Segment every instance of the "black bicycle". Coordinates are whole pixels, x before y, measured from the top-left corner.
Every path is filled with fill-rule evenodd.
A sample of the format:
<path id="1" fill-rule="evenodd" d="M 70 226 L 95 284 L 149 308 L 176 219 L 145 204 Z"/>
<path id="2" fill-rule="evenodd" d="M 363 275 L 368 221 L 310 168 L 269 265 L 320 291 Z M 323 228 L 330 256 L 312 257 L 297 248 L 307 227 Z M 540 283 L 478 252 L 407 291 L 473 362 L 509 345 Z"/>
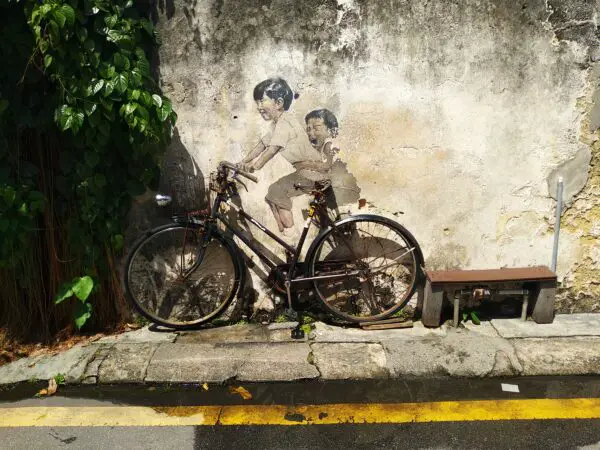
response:
<path id="1" fill-rule="evenodd" d="M 401 310 L 411 298 L 422 279 L 423 255 L 417 242 L 410 232 L 399 224 L 382 216 L 363 214 L 335 221 L 330 217 L 326 206 L 330 183 L 318 182 L 313 186 L 294 186 L 311 196 L 307 219 L 296 247 L 292 247 L 233 202 L 231 198 L 238 197 L 239 176 L 255 182 L 258 178 L 225 161 L 220 163 L 216 172 L 212 173 L 209 186 L 215 197 L 212 206 L 205 210 L 190 211 L 172 217 L 173 223 L 147 231 L 134 245 L 127 260 L 124 272 L 124 284 L 127 295 L 139 313 L 153 322 L 174 329 L 190 329 L 211 321 L 225 311 L 244 285 L 245 262 L 240 249 L 229 233 L 235 235 L 255 253 L 271 270 L 269 278 L 274 288 L 286 296 L 288 309 L 293 310 L 292 296 L 299 285 L 310 286 L 323 309 L 344 321 L 357 323 L 381 320 Z M 224 204 L 233 209 L 241 219 L 251 223 L 266 234 L 285 250 L 287 264 L 277 264 L 220 210 Z M 322 229 L 309 247 L 303 262 L 299 260 L 309 229 L 314 223 Z M 170 203 L 170 196 L 156 195 L 160 206 Z"/>

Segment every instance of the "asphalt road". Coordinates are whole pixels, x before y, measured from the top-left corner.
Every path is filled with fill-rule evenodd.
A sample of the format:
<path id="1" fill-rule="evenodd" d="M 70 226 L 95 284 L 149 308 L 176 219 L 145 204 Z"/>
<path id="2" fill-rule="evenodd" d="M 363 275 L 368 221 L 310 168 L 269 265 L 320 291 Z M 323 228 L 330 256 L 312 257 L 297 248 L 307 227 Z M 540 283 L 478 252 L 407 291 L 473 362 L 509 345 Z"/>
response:
<path id="1" fill-rule="evenodd" d="M 29 384 L 0 392 L 0 448 L 21 449 L 87 448 L 168 449 L 208 448 L 297 449 L 377 448 L 412 449 L 555 449 L 600 449 L 600 377 L 565 378 L 517 378 L 510 380 L 412 380 L 368 382 L 317 382 L 274 384 L 243 384 L 253 398 L 247 399 L 229 389 L 240 385 L 212 386 L 145 386 L 59 387 L 57 394 L 49 398 L 34 398 L 41 385 Z M 502 391 L 501 383 L 518 386 L 519 393 Z M 264 421 L 265 425 L 240 425 Z M 186 425 L 187 421 L 200 423 L 204 425 Z M 151 423 L 153 426 L 136 426 L 140 423 Z M 112 426 L 97 426 L 109 421 Z"/>

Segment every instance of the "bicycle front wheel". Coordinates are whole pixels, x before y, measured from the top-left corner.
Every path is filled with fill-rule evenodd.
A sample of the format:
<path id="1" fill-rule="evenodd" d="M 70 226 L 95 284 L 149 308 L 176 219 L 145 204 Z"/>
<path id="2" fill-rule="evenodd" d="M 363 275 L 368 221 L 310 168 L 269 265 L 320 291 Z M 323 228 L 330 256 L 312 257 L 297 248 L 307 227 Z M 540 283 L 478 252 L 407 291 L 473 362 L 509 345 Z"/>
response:
<path id="1" fill-rule="evenodd" d="M 126 294 L 138 312 L 153 322 L 174 329 L 194 328 L 215 318 L 226 309 L 238 291 L 243 271 L 238 251 L 233 243 L 214 230 L 208 243 L 204 243 L 205 229 L 179 225 L 167 225 L 151 231 L 135 245 L 128 259 L 124 276 Z"/>
<path id="2" fill-rule="evenodd" d="M 386 218 L 372 215 L 362 215 L 341 221 L 318 237 L 313 251 L 309 257 L 308 273 L 309 277 L 324 277 L 313 281 L 315 291 L 325 308 L 337 317 L 350 322 L 365 322 L 383 319 L 402 309 L 414 293 L 419 282 L 423 260 L 421 251 L 414 237 L 402 226 Z"/>

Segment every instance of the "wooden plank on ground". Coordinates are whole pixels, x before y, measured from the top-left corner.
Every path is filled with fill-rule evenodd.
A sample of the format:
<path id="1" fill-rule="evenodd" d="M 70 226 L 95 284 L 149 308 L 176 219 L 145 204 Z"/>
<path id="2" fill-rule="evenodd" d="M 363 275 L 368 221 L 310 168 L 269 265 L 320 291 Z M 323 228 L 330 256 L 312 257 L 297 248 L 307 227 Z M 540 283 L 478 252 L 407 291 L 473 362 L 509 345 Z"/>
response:
<path id="1" fill-rule="evenodd" d="M 368 324 L 361 325 L 361 328 L 365 330 L 373 330 L 394 329 L 398 329 L 413 328 L 413 321 L 406 321 L 408 322 L 386 323 L 374 323 L 367 325 Z"/>

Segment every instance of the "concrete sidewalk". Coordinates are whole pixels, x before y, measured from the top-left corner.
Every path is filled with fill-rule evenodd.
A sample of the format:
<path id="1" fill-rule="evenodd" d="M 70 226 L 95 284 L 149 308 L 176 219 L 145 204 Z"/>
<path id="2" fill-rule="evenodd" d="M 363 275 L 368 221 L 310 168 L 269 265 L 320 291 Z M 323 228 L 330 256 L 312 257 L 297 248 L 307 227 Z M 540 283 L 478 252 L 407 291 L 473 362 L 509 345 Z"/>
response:
<path id="1" fill-rule="evenodd" d="M 182 383 L 223 382 L 232 379 L 243 381 L 289 381 L 305 379 L 354 379 L 443 376 L 460 377 L 494 377 L 524 375 L 600 375 L 600 314 L 557 315 L 553 324 L 539 325 L 532 321 L 522 322 L 518 319 L 500 319 L 453 329 L 449 323 L 437 329 L 426 329 L 419 321 L 410 329 L 368 331 L 357 329 L 346 329 L 315 322 L 311 335 L 301 342 L 289 338 L 293 323 L 262 325 L 236 325 L 190 332 L 173 333 L 153 332 L 146 328 L 102 339 L 84 346 L 76 346 L 60 355 L 26 358 L 0 367 L 0 385 L 33 380 L 46 380 L 63 373 L 66 383 L 141 383 L 145 382 Z"/>

